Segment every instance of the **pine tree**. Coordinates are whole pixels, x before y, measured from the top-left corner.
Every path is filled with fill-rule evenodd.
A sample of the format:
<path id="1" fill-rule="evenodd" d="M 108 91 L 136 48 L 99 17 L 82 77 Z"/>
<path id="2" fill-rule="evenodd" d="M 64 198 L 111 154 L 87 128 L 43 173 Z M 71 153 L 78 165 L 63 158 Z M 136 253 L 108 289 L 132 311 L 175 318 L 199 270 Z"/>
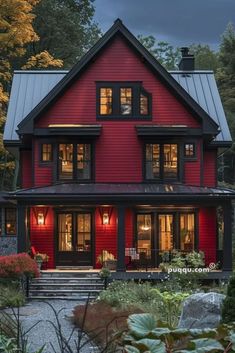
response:
<path id="1" fill-rule="evenodd" d="M 225 323 L 230 323 L 235 322 L 235 275 L 233 275 L 230 280 L 228 286 L 227 291 L 227 295 L 223 303 L 222 312 L 222 321 Z"/>

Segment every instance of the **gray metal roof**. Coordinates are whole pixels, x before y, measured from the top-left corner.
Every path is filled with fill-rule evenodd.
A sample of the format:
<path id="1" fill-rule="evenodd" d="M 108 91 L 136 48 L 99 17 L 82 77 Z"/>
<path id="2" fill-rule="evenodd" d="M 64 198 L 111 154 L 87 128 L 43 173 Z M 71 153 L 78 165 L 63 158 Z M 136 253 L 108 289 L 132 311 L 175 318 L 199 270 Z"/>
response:
<path id="1" fill-rule="evenodd" d="M 15 71 L 13 79 L 7 117 L 4 133 L 4 141 L 19 141 L 19 137 L 16 131 L 18 125 L 66 74 L 68 71 L 61 71 Z M 214 141 L 218 142 L 229 142 L 232 140 L 215 80 L 214 75 L 212 71 L 194 71 L 192 72 L 172 71 L 171 74 L 174 78 L 192 97 L 210 116 L 220 127 L 221 131 Z"/>
<path id="2" fill-rule="evenodd" d="M 210 116 L 219 126 L 221 131 L 217 136 L 215 141 L 221 142 L 226 141 L 232 141 L 231 135 L 228 126 L 227 121 L 222 104 L 215 79 L 213 71 L 194 71 L 190 72 L 180 71 L 170 71 L 171 74 L 174 78 L 189 94 Z"/>

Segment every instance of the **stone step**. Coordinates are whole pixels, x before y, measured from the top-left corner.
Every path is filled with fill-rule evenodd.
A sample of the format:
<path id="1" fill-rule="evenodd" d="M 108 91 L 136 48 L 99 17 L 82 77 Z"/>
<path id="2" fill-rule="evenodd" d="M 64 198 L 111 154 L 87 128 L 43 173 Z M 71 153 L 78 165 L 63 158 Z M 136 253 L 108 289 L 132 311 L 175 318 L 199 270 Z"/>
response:
<path id="1" fill-rule="evenodd" d="M 73 290 L 60 290 L 56 291 L 50 290 L 30 290 L 29 293 L 29 297 L 37 297 L 39 296 L 52 297 L 55 299 L 58 297 L 68 297 L 66 296 L 73 297 L 81 297 L 79 296 L 86 298 L 96 298 L 98 295 L 100 291 L 90 290 L 91 291 Z"/>
<path id="2" fill-rule="evenodd" d="M 84 283 L 91 282 L 95 283 L 99 282 L 102 283 L 103 281 L 100 277 L 94 278 L 87 278 L 83 277 L 83 278 L 72 277 L 68 278 L 64 277 L 38 277 L 40 278 L 36 278 L 32 279 L 32 283 L 35 282 L 42 282 L 53 281 L 55 282 L 60 281 L 64 281 L 68 283 L 75 281 L 80 283 Z"/>
<path id="3" fill-rule="evenodd" d="M 104 289 L 104 288 L 103 284 L 98 285 L 88 284 L 81 284 L 83 285 L 75 284 L 56 284 L 46 283 L 44 284 L 40 283 L 30 284 L 30 290 L 38 290 L 42 289 L 47 290 L 54 290 L 54 291 L 66 289 L 74 290 L 78 290 L 80 289 L 86 291 L 92 290 L 92 289 L 100 291 Z"/>
<path id="4" fill-rule="evenodd" d="M 28 299 L 31 300 L 53 300 L 57 299 L 62 300 L 67 300 L 82 301 L 86 302 L 88 300 L 88 296 L 54 296 L 46 296 L 39 295 L 37 296 L 29 296 Z M 95 297 L 90 296 L 89 299 L 89 301 L 92 301 L 97 298 Z"/>
<path id="5" fill-rule="evenodd" d="M 53 272 L 47 271 L 42 271 L 40 272 L 41 278 L 59 277 L 64 277 L 69 278 L 67 277 L 84 278 L 100 278 L 98 273 L 85 272 L 67 271 L 57 271 Z"/>

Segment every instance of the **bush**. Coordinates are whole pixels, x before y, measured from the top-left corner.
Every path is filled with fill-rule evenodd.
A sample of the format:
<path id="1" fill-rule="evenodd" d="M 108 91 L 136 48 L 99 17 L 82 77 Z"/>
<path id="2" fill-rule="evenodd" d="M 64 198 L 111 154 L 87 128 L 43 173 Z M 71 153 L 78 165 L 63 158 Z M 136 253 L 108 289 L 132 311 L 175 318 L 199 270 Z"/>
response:
<path id="1" fill-rule="evenodd" d="M 227 289 L 227 295 L 223 303 L 222 312 L 222 321 L 225 323 L 235 322 L 235 275 L 233 275 L 230 279 Z"/>
<path id="2" fill-rule="evenodd" d="M 29 255 L 25 253 L 24 253 L 19 254 L 6 256 L 0 256 L 0 278 L 19 278 L 25 275 L 31 277 L 39 277 L 39 273 L 38 268 L 36 263 Z"/>
<path id="3" fill-rule="evenodd" d="M 0 294 L 1 292 L 0 299 L 0 307 L 19 307 L 25 304 L 25 296 L 19 288 L 19 282 L 18 284 L 14 284 L 10 283 L 6 286 L 7 285 L 1 285 L 0 283 Z"/>

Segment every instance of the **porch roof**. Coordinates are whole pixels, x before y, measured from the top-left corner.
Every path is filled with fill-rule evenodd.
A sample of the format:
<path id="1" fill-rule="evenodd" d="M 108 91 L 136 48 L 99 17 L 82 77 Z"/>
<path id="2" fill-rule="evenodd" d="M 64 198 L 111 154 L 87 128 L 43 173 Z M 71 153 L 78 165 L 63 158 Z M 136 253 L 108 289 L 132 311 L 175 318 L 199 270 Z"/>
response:
<path id="1" fill-rule="evenodd" d="M 21 200 L 59 200 L 63 203 L 63 200 L 91 201 L 110 200 L 108 201 L 135 200 L 141 200 L 147 202 L 151 200 L 166 200 L 171 201 L 179 200 L 179 195 L 183 200 L 190 199 L 220 198 L 235 198 L 235 191 L 223 188 L 215 188 L 183 185 L 179 184 L 165 184 L 143 183 L 89 183 L 85 184 L 71 183 L 62 183 L 49 186 L 26 189 L 23 189 L 9 194 L 9 198 Z"/>

